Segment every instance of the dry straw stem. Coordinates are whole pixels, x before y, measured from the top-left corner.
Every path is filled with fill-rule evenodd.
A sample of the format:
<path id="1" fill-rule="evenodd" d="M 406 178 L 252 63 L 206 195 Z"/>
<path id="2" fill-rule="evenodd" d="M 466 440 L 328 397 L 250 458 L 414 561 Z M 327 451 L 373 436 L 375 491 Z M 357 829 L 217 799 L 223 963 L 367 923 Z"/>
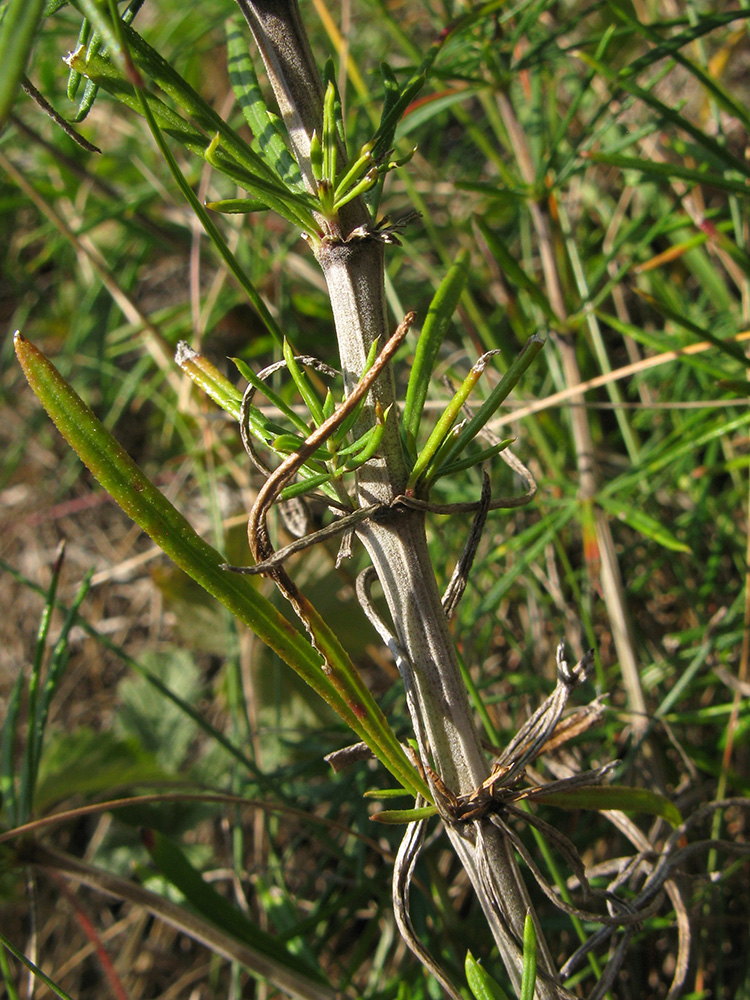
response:
<path id="1" fill-rule="evenodd" d="M 413 691 L 413 723 L 423 761 L 430 761 L 442 782 L 456 795 L 470 794 L 488 778 L 489 767 L 479 741 L 427 547 L 424 511 L 390 507 L 396 497 L 404 492 L 408 474 L 401 447 L 394 407 L 389 414 L 379 455 L 361 469 L 357 478 L 357 501 L 361 507 L 379 503 L 391 509 L 382 517 L 365 520 L 355 531 L 370 555 L 386 598 L 399 647 L 403 651 L 406 686 Z M 338 218 L 338 231 L 324 224 L 321 236 L 311 240 L 329 290 L 346 390 L 351 393 L 359 380 L 373 341 L 384 343 L 388 335 L 384 281 L 384 249 L 363 202 L 358 199 L 346 206 L 346 214 Z M 296 2 L 237 0 L 256 39 L 304 176 L 310 178 L 309 151 L 312 132 L 322 133 L 322 88 L 304 33 Z M 472 882 L 515 988 L 520 989 L 522 970 L 521 940 L 530 903 L 507 837 L 481 819 L 472 824 L 447 824 L 447 833 Z M 360 434 L 375 424 L 376 412 L 386 413 L 395 400 L 393 376 L 387 370 L 373 385 L 355 433 Z M 554 975 L 554 964 L 539 932 L 539 977 L 536 994 L 540 1000 L 559 996 L 557 988 L 543 978 Z"/>

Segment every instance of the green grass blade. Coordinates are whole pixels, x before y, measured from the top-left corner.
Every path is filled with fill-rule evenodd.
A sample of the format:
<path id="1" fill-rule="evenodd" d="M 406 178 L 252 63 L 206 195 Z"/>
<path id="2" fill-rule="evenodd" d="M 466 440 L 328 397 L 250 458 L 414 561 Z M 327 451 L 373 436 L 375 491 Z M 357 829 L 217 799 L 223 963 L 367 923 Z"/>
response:
<path id="1" fill-rule="evenodd" d="M 299 975 L 308 977 L 312 982 L 328 986 L 328 982 L 320 970 L 313 967 L 286 948 L 284 944 L 261 928 L 211 886 L 193 866 L 177 845 L 167 837 L 155 830 L 145 830 L 143 836 L 144 843 L 156 865 L 169 882 L 179 890 L 194 909 L 213 924 L 232 935 L 275 965 L 296 971 Z"/>
<path id="2" fill-rule="evenodd" d="M 6 122 L 16 98 L 27 65 L 41 15 L 43 0 L 10 0 L 4 11 L 0 27 L 0 64 L 2 68 L 2 75 L 0 79 L 0 130 Z"/>
<path id="3" fill-rule="evenodd" d="M 0 931 L 0 944 L 4 947 L 19 961 L 27 968 L 31 971 L 34 976 L 47 986 L 49 990 L 62 1000 L 74 1000 L 67 993 L 52 980 L 33 962 L 11 943 L 7 937 Z"/>
<path id="4" fill-rule="evenodd" d="M 664 45 L 658 30 L 642 22 L 623 5 L 618 10 L 618 17 L 656 46 L 650 52 L 622 71 L 624 75 L 634 75 L 646 68 L 650 67 L 659 59 L 670 56 L 690 73 L 725 112 L 736 117 L 746 128 L 750 128 L 750 117 L 744 107 L 738 102 L 713 78 L 694 62 L 683 55 L 682 49 L 708 32 L 717 28 L 723 23 L 727 23 L 727 19 L 710 17 L 699 18 L 699 24 L 671 38 Z M 737 11 L 731 20 L 738 19 L 744 15 Z M 743 17 L 747 18 L 750 14 L 746 12 Z"/>
<path id="5" fill-rule="evenodd" d="M 532 301 L 541 311 L 552 326 L 559 326 L 560 320 L 540 286 L 526 272 L 517 262 L 504 242 L 494 229 L 487 225 L 483 219 L 477 219 L 478 226 L 499 266 L 505 273 L 511 282 L 528 294 Z"/>
<path id="6" fill-rule="evenodd" d="M 679 552 L 691 552 L 690 547 L 681 541 L 661 523 L 657 520 L 631 504 L 619 501 L 614 497 L 608 496 L 601 499 L 601 506 L 607 510 L 610 514 L 630 525 L 634 530 L 670 551 Z"/>
<path id="7" fill-rule="evenodd" d="M 723 163 L 728 168 L 736 170 L 744 176 L 750 177 L 750 167 L 738 157 L 679 113 L 662 102 L 647 89 L 639 86 L 602 62 L 579 50 L 577 54 L 580 59 L 602 76 L 615 88 L 621 88 L 653 109 L 666 121 L 690 135 L 698 145 L 705 149 L 717 163 Z"/>
<path id="8" fill-rule="evenodd" d="M 468 279 L 469 253 L 464 250 L 459 253 L 454 264 L 449 270 L 432 299 L 417 345 L 414 362 L 407 387 L 402 422 L 406 437 L 407 448 L 410 454 L 416 455 L 416 441 L 438 351 L 445 337 L 451 319 Z"/>
<path id="9" fill-rule="evenodd" d="M 79 610 L 88 592 L 93 574 L 93 569 L 85 576 L 68 611 L 50 659 L 43 690 L 33 720 L 33 732 L 29 734 L 29 741 L 34 743 L 33 760 L 33 769 L 30 782 L 32 795 L 36 784 L 46 725 L 52 700 L 57 690 L 67 664 L 67 649 L 70 630 L 76 622 Z"/>
<path id="10" fill-rule="evenodd" d="M 28 688 L 28 714 L 30 731 L 26 742 L 21 766 L 19 794 L 20 804 L 19 822 L 24 822 L 30 817 L 33 801 L 34 780 L 38 767 L 38 761 L 35 757 L 37 745 L 34 735 L 34 725 L 37 715 L 38 700 L 42 679 L 42 672 L 52 614 L 54 609 L 57 588 L 62 568 L 64 553 L 64 542 L 59 548 L 52 570 L 51 578 L 44 607 L 40 619 Z"/>
<path id="11" fill-rule="evenodd" d="M 242 764 L 257 779 L 261 778 L 257 767 L 253 761 L 229 740 L 227 736 L 210 723 L 197 709 L 175 692 L 150 670 L 128 654 L 125 650 L 95 628 L 79 612 L 76 616 L 75 623 L 81 627 L 83 631 L 103 647 L 114 654 L 128 667 L 152 685 L 159 694 L 173 703 L 213 740 L 222 745 L 227 752 Z M 0 558 L 0 569 L 12 576 L 26 587 L 39 594 L 45 593 L 40 587 L 20 573 L 13 567 Z M 69 609 L 58 603 L 59 610 L 67 615 Z M 5 725 L 2 733 L 5 740 Z M 9 701 L 9 712 L 13 703 Z M 21 682 L 24 675 L 19 675 Z"/>
<path id="12" fill-rule="evenodd" d="M 0 745 L 0 793 L 3 809 L 13 827 L 19 824 L 19 807 L 17 795 L 17 785 L 14 764 L 14 752 L 16 744 L 17 726 L 21 701 L 25 685 L 24 672 L 20 670 L 8 698 L 5 717 L 2 729 L 2 741 Z"/>
<path id="13" fill-rule="evenodd" d="M 746 196 L 750 195 L 750 184 L 746 181 L 735 180 L 724 174 L 705 168 L 692 168 L 671 162 L 660 162 L 604 152 L 589 152 L 585 155 L 587 160 L 614 166 L 624 170 L 636 170 L 650 177 L 664 178 L 668 179 L 677 178 L 697 184 L 703 184 Z"/>

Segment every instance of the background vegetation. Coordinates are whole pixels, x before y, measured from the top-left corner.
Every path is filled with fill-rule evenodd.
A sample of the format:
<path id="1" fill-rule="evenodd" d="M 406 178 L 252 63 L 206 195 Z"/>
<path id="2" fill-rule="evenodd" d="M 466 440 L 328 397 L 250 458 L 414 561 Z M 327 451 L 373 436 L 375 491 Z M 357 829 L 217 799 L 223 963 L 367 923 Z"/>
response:
<path id="1" fill-rule="evenodd" d="M 563 636 L 574 654 L 597 650 L 593 694 L 606 694 L 606 713 L 557 766 L 589 767 L 620 758 L 622 779 L 665 791 L 685 814 L 713 799 L 748 794 L 747 425 L 750 259 L 748 255 L 748 9 L 746 4 L 588 3 L 524 0 L 497 5 L 450 42 L 399 132 L 398 152 L 418 146 L 411 164 L 388 179 L 382 209 L 394 216 L 420 211 L 388 258 L 393 323 L 411 308 L 424 317 L 434 290 L 461 249 L 470 252 L 470 277 L 440 359 L 439 373 L 458 380 L 481 352 L 499 347 L 502 371 L 532 332 L 553 330 L 549 343 L 496 424 L 537 477 L 540 492 L 531 507 L 493 515 L 453 628 L 492 743 L 501 746 L 554 685 L 554 649 Z M 133 456 L 231 563 L 248 561 L 243 515 L 258 484 L 233 427 L 189 385 L 169 359 L 177 340 L 187 340 L 235 378 L 231 355 L 259 368 L 274 358 L 274 345 L 190 216 L 141 119 L 104 94 L 78 129 L 103 152 L 85 153 L 23 95 L 0 141 L 0 210 L 3 222 L 0 465 L 2 642 L 0 646 L 0 697 L 6 719 L 16 678 L 44 653 L 55 691 L 33 801 L 34 817 L 140 792 L 157 792 L 161 802 L 77 815 L 41 835 L 87 861 L 181 899 L 139 834 L 142 827 L 167 834 L 206 880 L 338 987 L 358 996 L 420 1000 L 441 995 L 402 946 L 390 910 L 389 872 L 400 832 L 370 823 L 364 791 L 390 784 L 382 769 L 363 764 L 334 776 L 322 755 L 350 742 L 350 734 L 280 662 L 162 557 L 95 484 L 40 410 L 13 358 L 11 336 L 16 327 L 46 352 Z M 273 997 L 275 990 L 131 905 L 12 866 L 0 880 L 2 932 L 74 997 Z M 320 60 L 335 51 L 352 147 L 368 138 L 381 92 L 380 59 L 405 75 L 461 6 L 414 1 L 302 2 Z M 219 219 L 237 256 L 301 351 L 337 363 L 323 281 L 297 232 L 269 213 Z M 750 997 L 748 868 L 722 854 L 698 855 L 684 882 L 695 933 L 687 996 Z M 145 4 L 135 26 L 222 115 L 241 125 L 227 75 L 224 27 L 230 2 Z M 334 571 L 335 545 L 299 556 L 292 572 L 343 639 L 398 733 L 410 734 L 398 674 L 352 597 L 352 583 L 362 556 Z M 445 839 L 436 837 L 419 863 L 413 906 L 416 926 L 450 969 L 461 970 L 468 948 L 499 976 L 483 920 Z M 675 959 L 674 915 L 664 907 L 639 932 L 614 991 L 621 998 L 667 996 Z M 84 86 L 70 102 L 62 56 L 76 45 L 81 15 L 65 6 L 43 23 L 28 76 L 63 117 L 74 117 Z M 596 815 L 541 810 L 593 864 L 628 852 L 618 832 Z M 442 583 L 448 581 L 469 525 L 434 517 L 434 562 Z M 14 826 L 7 791 L 28 765 L 29 734 L 19 722 L 16 748 L 3 747 L 4 827 Z M 203 200 L 236 194 L 202 162 L 175 148 L 181 165 Z M 562 954 L 576 947 L 575 925 L 542 902 L 546 928 Z M 68 542 L 48 631 L 37 643 L 59 539 Z M 219 790 L 264 804 L 208 805 L 173 795 L 186 790 Z M 26 971 L 5 953 L 1 964 L 9 997 L 31 995 Z M 746 841 L 746 816 L 731 811 L 700 831 Z M 444 500 L 476 499 L 479 477 L 444 480 Z M 93 572 L 77 618 L 65 618 L 85 575 Z M 509 471 L 496 470 L 497 493 L 516 489 Z M 642 818 L 643 830 L 656 845 L 667 830 Z M 588 432 L 593 443 L 593 474 L 580 462 Z M 580 380 L 595 382 L 582 399 L 566 392 Z M 155 690 L 154 679 L 184 700 L 181 707 Z M 446 399 L 450 390 L 436 377 L 433 399 Z M 402 352 L 405 381 L 416 339 Z"/>

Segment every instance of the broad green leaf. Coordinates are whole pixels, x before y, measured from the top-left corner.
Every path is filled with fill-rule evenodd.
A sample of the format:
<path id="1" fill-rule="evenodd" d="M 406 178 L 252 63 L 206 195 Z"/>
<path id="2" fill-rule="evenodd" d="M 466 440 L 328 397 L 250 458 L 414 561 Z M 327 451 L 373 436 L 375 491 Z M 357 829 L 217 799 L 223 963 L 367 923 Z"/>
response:
<path id="1" fill-rule="evenodd" d="M 630 504 L 618 500 L 610 495 L 601 498 L 599 502 L 602 507 L 645 537 L 649 538 L 670 551 L 683 552 L 691 552 L 690 547 L 676 538 L 661 522 Z"/>
<path id="2" fill-rule="evenodd" d="M 167 837 L 154 830 L 146 830 L 143 836 L 144 843 L 156 865 L 169 882 L 177 888 L 194 909 L 213 924 L 235 937 L 274 965 L 293 970 L 315 982 L 328 986 L 328 982 L 320 970 L 312 967 L 284 945 L 284 943 L 266 932 L 211 886 L 193 866 L 177 845 Z"/>
<path id="3" fill-rule="evenodd" d="M 162 767 L 134 739 L 122 739 L 105 730 L 100 732 L 81 726 L 70 732 L 63 729 L 52 734 L 45 748 L 40 765 L 38 786 L 34 803 L 37 814 L 44 814 L 55 804 L 72 797 L 87 797 L 110 793 L 111 789 L 146 784 L 159 783 L 175 779 L 175 773 Z"/>
<path id="4" fill-rule="evenodd" d="M 0 80 L 0 130 L 5 124 L 16 98 L 20 84 L 25 72 L 41 15 L 43 0 L 10 0 L 4 11 L 0 27 L 0 65 L 2 69 Z"/>
<path id="5" fill-rule="evenodd" d="M 626 812 L 643 813 L 660 817 L 666 820 L 675 828 L 683 822 L 679 809 L 668 798 L 651 790 L 618 785 L 596 785 L 587 787 L 554 793 L 534 795 L 536 802 L 568 809 L 619 810 Z"/>

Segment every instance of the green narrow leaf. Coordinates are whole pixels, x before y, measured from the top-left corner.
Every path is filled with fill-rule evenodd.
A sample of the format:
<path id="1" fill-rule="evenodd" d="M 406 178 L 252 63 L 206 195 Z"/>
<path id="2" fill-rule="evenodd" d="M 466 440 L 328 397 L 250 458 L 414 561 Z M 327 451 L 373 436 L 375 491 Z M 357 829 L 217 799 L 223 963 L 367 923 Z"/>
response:
<path id="1" fill-rule="evenodd" d="M 310 412 L 312 418 L 317 427 L 324 422 L 322 405 L 310 384 L 305 373 L 295 359 L 293 351 L 285 337 L 283 343 L 283 355 L 287 365 L 287 369 Z"/>
<path id="2" fill-rule="evenodd" d="M 508 996 L 497 981 L 479 964 L 470 951 L 467 951 L 465 963 L 465 972 L 468 984 L 476 1000 L 508 1000 Z"/>
<path id="3" fill-rule="evenodd" d="M 585 159 L 617 167 L 623 170 L 635 170 L 648 176 L 668 179 L 679 178 L 697 184 L 703 184 L 746 196 L 750 195 L 750 184 L 746 181 L 734 180 L 726 174 L 719 173 L 705 168 L 691 168 L 674 162 L 659 162 L 637 157 L 632 157 L 613 153 L 592 151 L 587 153 Z"/>
<path id="4" fill-rule="evenodd" d="M 6 122 L 16 98 L 28 61 L 41 16 L 43 0 L 10 0 L 5 9 L 0 26 L 0 64 L 2 71 L 0 78 L 0 130 Z"/>
<path id="5" fill-rule="evenodd" d="M 537 965 L 537 940 L 535 927 L 531 914 L 527 912 L 524 923 L 523 942 L 523 964 L 522 981 L 519 1000 L 534 1000 Z"/>
<path id="6" fill-rule="evenodd" d="M 210 210 L 225 214 L 248 214 L 268 210 L 270 206 L 258 198 L 230 198 L 217 201 L 206 202 L 205 207 Z"/>
<path id="7" fill-rule="evenodd" d="M 338 89 L 337 76 L 333 59 L 329 57 L 326 61 L 323 70 L 323 81 L 327 92 L 329 84 L 332 88 L 332 94 L 329 99 L 331 103 L 329 114 L 332 127 L 330 141 L 338 140 L 347 157 L 348 157 L 343 115 L 343 108 L 340 94 Z M 335 168 L 335 161 L 332 162 Z"/>
<path id="8" fill-rule="evenodd" d="M 298 166 L 287 145 L 286 132 L 280 119 L 267 107 L 250 57 L 248 43 L 241 21 L 237 18 L 229 18 L 225 23 L 227 42 L 227 66 L 231 85 L 260 152 L 285 185 L 300 193 L 305 193 L 304 182 Z"/>
<path id="9" fill-rule="evenodd" d="M 49 990 L 62 1000 L 74 1000 L 69 995 L 43 972 L 34 962 L 29 959 L 6 938 L 4 934 L 0 931 L 0 943 L 19 961 L 32 972 L 34 976 L 47 986 Z"/>
<path id="10" fill-rule="evenodd" d="M 603 810 L 618 809 L 625 812 L 643 813 L 660 817 L 666 820 L 675 828 L 683 822 L 679 809 L 668 798 L 651 790 L 618 785 L 597 785 L 555 793 L 535 795 L 535 801 L 561 808 Z"/>
<path id="11" fill-rule="evenodd" d="M 42 752 L 45 730 L 51 704 L 67 665 L 68 653 L 68 639 L 70 631 L 77 620 L 79 610 L 89 590 L 94 570 L 90 570 L 85 576 L 66 615 L 64 622 L 51 656 L 40 700 L 35 714 L 33 735 L 34 745 L 32 783 L 32 795 L 35 787 Z"/>
<path id="12" fill-rule="evenodd" d="M 220 601 L 299 673 L 331 704 L 348 719 L 353 715 L 321 672 L 319 656 L 308 642 L 273 606 L 260 595 L 248 578 L 221 569 L 224 561 L 221 555 L 196 534 L 188 522 L 150 481 L 44 356 L 26 340 L 16 334 L 16 351 L 30 385 L 68 443 L 130 518 L 135 521 L 174 562 Z"/>
<path id="13" fill-rule="evenodd" d="M 184 341 L 180 341 L 175 352 L 175 362 L 209 397 L 236 420 L 240 420 L 240 413 L 243 394 L 204 356 L 196 352 Z"/>
<path id="14" fill-rule="evenodd" d="M 123 31 L 128 42 L 134 45 L 133 53 L 136 66 L 147 76 L 152 76 L 155 83 L 192 119 L 190 123 L 154 94 L 139 90 L 160 127 L 192 152 L 205 159 L 300 229 L 314 233 L 318 229 L 311 211 L 312 200 L 285 187 L 270 168 L 189 86 L 180 76 L 131 29 L 123 25 Z M 112 60 L 100 54 L 89 56 L 78 50 L 66 58 L 69 67 L 78 71 L 137 113 L 144 114 L 141 98 L 135 94 L 133 86 Z M 214 137 L 214 144 L 210 144 L 207 134 Z"/>
<path id="15" fill-rule="evenodd" d="M 227 571 L 222 556 L 196 533 L 187 521 L 152 483 L 39 350 L 17 333 L 14 346 L 28 382 L 63 436 L 101 484 L 124 510 L 182 570 L 195 580 L 292 667 L 336 711 L 405 787 L 430 799 L 429 789 L 410 763 L 399 742 L 338 639 L 309 602 L 305 602 L 311 629 L 328 662 L 325 672 L 318 651 L 255 587 L 249 577 Z"/>
<path id="16" fill-rule="evenodd" d="M 715 159 L 745 176 L 750 178 L 750 167 L 741 159 L 678 112 L 662 102 L 647 89 L 639 86 L 619 73 L 618 70 L 596 59 L 581 49 L 576 52 L 577 57 L 607 80 L 615 88 L 621 88 L 653 109 L 665 120 L 688 134 Z"/>
<path id="17" fill-rule="evenodd" d="M 74 101 L 78 91 L 82 77 L 80 72 L 70 69 L 67 86 L 67 95 L 70 101 Z M 87 18 L 84 18 L 81 24 L 77 41 L 75 48 L 77 49 L 88 44 L 91 33 L 91 25 Z"/>
<path id="18" fill-rule="evenodd" d="M 19 822 L 19 817 L 14 760 L 18 719 L 22 695 L 25 686 L 23 672 L 19 671 L 17 678 L 13 685 L 6 708 L 6 713 L 2 729 L 2 741 L 0 745 L 0 795 L 2 799 L 2 804 L 11 822 L 15 827 Z"/>
<path id="19" fill-rule="evenodd" d="M 402 421 L 406 436 L 407 448 L 412 455 L 416 455 L 416 440 L 437 354 L 467 281 L 469 272 L 469 253 L 462 249 L 438 288 L 431 302 L 417 345 L 414 361 L 407 388 Z"/>
<path id="20" fill-rule="evenodd" d="M 266 932 L 212 887 L 193 866 L 177 845 L 164 835 L 154 830 L 146 830 L 143 836 L 144 843 L 156 865 L 169 882 L 183 894 L 190 905 L 205 918 L 275 964 L 290 969 L 320 984 L 329 985 L 325 977 L 319 969 L 313 967 L 290 950 L 279 940 Z"/>
<path id="21" fill-rule="evenodd" d="M 144 116 L 147 120 L 153 136 L 177 184 L 220 255 L 247 295 L 269 332 L 279 341 L 283 340 L 279 326 L 262 297 L 241 266 L 204 207 L 200 203 L 168 147 L 152 114 L 144 91 L 139 89 L 137 93 Z"/>
<path id="22" fill-rule="evenodd" d="M 610 513 L 627 524 L 644 537 L 649 538 L 668 550 L 678 552 L 692 552 L 690 546 L 678 540 L 675 535 L 655 518 L 627 503 L 622 502 L 611 496 L 603 496 L 600 501 L 600 505 Z"/>
<path id="23" fill-rule="evenodd" d="M 433 482 L 440 478 L 452 475 L 470 468 L 475 467 L 485 461 L 490 461 L 509 446 L 516 439 L 512 438 L 508 438 L 500 441 L 496 444 L 473 454 L 471 454 L 462 459 L 447 465 L 437 465 L 437 470 L 433 478 Z"/>
<path id="24" fill-rule="evenodd" d="M 516 386 L 525 372 L 535 360 L 546 342 L 539 334 L 533 334 L 522 348 L 501 380 L 492 391 L 487 399 L 468 422 L 459 435 L 450 453 L 444 460 L 447 464 L 456 455 L 461 453 L 469 443 L 481 430 Z"/>
<path id="25" fill-rule="evenodd" d="M 445 450 L 444 445 L 448 446 L 448 453 L 453 453 L 454 446 L 449 445 L 451 431 L 463 408 L 485 370 L 493 352 L 489 352 L 475 363 L 437 421 L 436 425 L 416 459 L 408 480 L 407 489 L 416 490 L 421 479 L 424 490 L 428 489 L 438 462 L 442 465 L 444 461 Z"/>
<path id="26" fill-rule="evenodd" d="M 289 419 L 305 438 L 309 435 L 309 427 L 294 409 L 272 388 L 268 382 L 259 378 L 249 365 L 239 358 L 231 358 L 241 375 L 274 406 Z"/>
<path id="27" fill-rule="evenodd" d="M 333 473 L 327 472 L 307 477 L 301 476 L 298 481 L 282 489 L 279 494 L 279 499 L 282 501 L 302 496 L 315 490 L 323 487 L 330 483 L 333 478 Z"/>
<path id="28" fill-rule="evenodd" d="M 498 236 L 497 231 L 487 225 L 483 219 L 477 219 L 477 224 L 498 264 L 513 284 L 527 293 L 534 303 L 541 311 L 551 325 L 558 326 L 560 322 L 559 318 L 538 283 L 529 276 L 517 262 L 502 239 Z"/>
<path id="29" fill-rule="evenodd" d="M 371 821 L 392 825 L 402 825 L 437 815 L 437 808 L 434 806 L 425 806 L 425 807 L 397 810 L 386 810 L 370 815 Z"/>
<path id="30" fill-rule="evenodd" d="M 323 158 L 322 177 L 332 189 L 335 184 L 337 169 L 337 146 L 338 142 L 336 112 L 336 102 L 337 94 L 334 81 L 329 79 L 325 90 L 323 112 L 323 135 L 322 139 L 323 151 Z"/>
<path id="31" fill-rule="evenodd" d="M 37 717 L 38 699 L 41 686 L 42 672 L 52 614 L 55 607 L 55 599 L 63 562 L 64 542 L 59 548 L 54 564 L 45 603 L 40 620 L 28 688 L 28 714 L 30 731 L 27 736 L 21 767 L 19 789 L 20 808 L 19 819 L 22 823 L 27 821 L 32 811 L 35 779 L 38 769 L 38 760 L 35 755 L 38 748 L 34 733 L 34 723 Z"/>

